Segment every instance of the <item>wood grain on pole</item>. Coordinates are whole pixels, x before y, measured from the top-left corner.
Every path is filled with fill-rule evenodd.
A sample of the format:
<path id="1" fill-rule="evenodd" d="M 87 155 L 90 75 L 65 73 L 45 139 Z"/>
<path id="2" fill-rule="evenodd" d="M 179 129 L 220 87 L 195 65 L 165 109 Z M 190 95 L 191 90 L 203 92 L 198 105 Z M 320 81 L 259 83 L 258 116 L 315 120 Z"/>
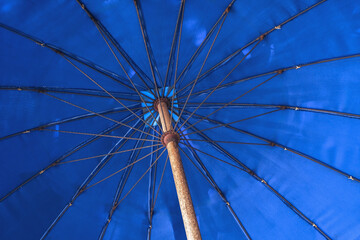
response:
<path id="1" fill-rule="evenodd" d="M 178 145 L 177 141 L 169 141 L 166 146 L 169 156 L 170 163 L 172 171 L 176 189 L 180 207 L 183 221 L 187 238 L 187 239 L 192 240 L 201 240 L 201 236 L 191 197 L 185 174 L 182 162 L 180 157 Z M 159 101 L 157 108 L 159 113 L 163 131 L 166 132 L 172 130 L 171 119 L 166 102 Z"/>

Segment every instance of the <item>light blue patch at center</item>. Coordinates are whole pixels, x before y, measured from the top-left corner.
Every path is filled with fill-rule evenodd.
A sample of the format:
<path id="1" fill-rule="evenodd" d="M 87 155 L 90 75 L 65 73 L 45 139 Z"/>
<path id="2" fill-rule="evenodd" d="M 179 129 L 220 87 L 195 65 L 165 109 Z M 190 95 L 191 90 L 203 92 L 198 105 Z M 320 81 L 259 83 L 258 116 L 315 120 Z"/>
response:
<path id="1" fill-rule="evenodd" d="M 143 96 L 145 103 L 143 101 L 141 104 L 142 107 L 148 107 L 148 109 L 146 108 L 143 110 L 145 114 L 143 116 L 144 120 L 152 126 L 157 126 L 157 120 L 159 123 L 159 115 L 155 110 L 153 107 L 153 103 L 155 100 L 155 96 L 154 98 L 155 93 L 153 89 L 149 90 L 151 91 L 141 91 L 141 93 L 146 96 Z M 178 108 L 178 102 L 176 98 L 176 93 L 173 88 L 169 93 L 169 87 L 165 87 L 165 96 L 170 99 L 170 103 L 171 102 L 174 94 L 174 101 L 173 106 L 174 108 L 172 114 L 171 113 L 171 107 L 169 110 L 169 115 L 170 113 L 172 117 L 176 122 L 178 119 L 178 110 L 175 108 Z M 161 93 L 163 92 L 163 87 L 158 90 L 160 94 Z M 156 120 L 155 122 L 154 118 L 155 116 Z M 150 112 L 148 110 L 149 108 Z"/>

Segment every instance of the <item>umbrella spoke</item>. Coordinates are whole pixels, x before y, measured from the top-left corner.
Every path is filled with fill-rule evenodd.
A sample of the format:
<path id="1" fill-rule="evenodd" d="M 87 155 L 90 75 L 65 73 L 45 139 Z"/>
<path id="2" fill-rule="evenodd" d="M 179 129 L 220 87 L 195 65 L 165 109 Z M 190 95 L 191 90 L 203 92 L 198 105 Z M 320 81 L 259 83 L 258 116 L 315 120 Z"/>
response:
<path id="1" fill-rule="evenodd" d="M 101 30 L 99 25 L 97 24 L 98 20 L 95 20 L 95 19 L 91 13 L 86 9 L 84 4 L 80 3 L 80 1 L 78 1 L 82 7 L 88 14 L 94 22 L 96 27 L 112 53 L 118 63 L 125 74 L 137 93 L 141 100 L 144 104 L 148 111 L 157 123 L 158 124 L 160 124 L 157 119 L 157 118 L 154 117 L 153 113 L 149 108 L 142 96 L 143 95 L 146 97 L 148 97 L 146 95 L 142 94 L 137 88 L 135 84 L 132 80 L 122 64 L 121 63 L 115 52 L 113 50 L 105 36 L 103 31 Z M 150 93 L 155 97 L 150 88 L 143 79 L 139 76 L 139 77 L 144 84 L 147 88 L 149 93 Z M 156 131 L 150 124 L 146 124 L 155 131 Z M 116 48 L 116 43 L 115 45 L 113 41 L 112 43 Z M 105 91 L 107 92 L 107 91 L 97 84 L 100 87 Z M 121 105 L 123 105 L 122 103 L 118 101 Z M 134 71 L 136 71 L 135 68 Z"/>
<path id="2" fill-rule="evenodd" d="M 203 119 L 203 120 L 214 124 L 223 126 L 227 128 L 234 129 L 232 128 L 236 129 L 236 128 L 224 123 L 222 123 L 213 119 L 208 118 L 202 115 L 196 114 L 193 115 L 198 119 Z M 265 142 L 268 142 L 266 141 L 265 141 L 261 138 L 259 137 L 257 138 Z M 255 137 L 255 135 L 251 135 L 256 138 L 258 137 Z M 184 132 L 186 131 L 182 131 L 182 133 Z M 189 113 L 191 112 L 186 111 Z M 198 132 L 201 133 L 201 131 Z"/>
<path id="3" fill-rule="evenodd" d="M 153 197 L 149 198 L 150 204 L 150 209 L 153 204 L 154 200 L 153 196 L 154 198 L 155 191 L 156 177 L 158 162 L 156 165 L 155 163 L 154 170 L 152 187 L 152 193 L 150 195 Z M 151 161 L 150 166 L 152 163 L 154 158 L 156 159 L 159 153 L 160 152 L 157 152 L 152 155 L 151 156 Z M 151 183 L 151 176 L 149 176 L 150 183 Z M 151 172 L 152 174 L 152 169 Z M 150 186 L 152 185 L 148 185 Z M 158 149 L 158 146 L 157 147 Z"/>
<path id="4" fill-rule="evenodd" d="M 77 115 L 69 118 L 59 120 L 34 127 L 17 132 L 1 137 L 0 136 L 0 141 L 9 138 L 19 135 L 23 134 L 27 134 L 32 132 L 34 131 L 38 131 L 45 128 L 70 122 L 76 121 L 97 116 L 98 115 L 90 113 L 88 114 Z M 104 115 L 122 112 L 127 111 L 126 109 L 117 108 L 115 109 L 109 110 L 101 112 L 98 112 L 98 114 Z M 141 108 L 131 108 L 134 110 L 143 109 Z M 132 105 L 135 106 L 137 105 Z"/>
<path id="5" fill-rule="evenodd" d="M 206 117 L 208 117 L 214 114 L 224 108 L 228 105 L 231 104 L 247 94 L 251 92 L 257 88 L 261 86 L 274 78 L 279 75 L 283 73 L 282 72 L 278 72 L 269 78 L 258 84 L 254 87 L 244 93 L 227 103 L 221 107 L 206 115 Z M 180 128 L 195 114 L 196 110 L 198 110 L 200 105 L 188 116 L 188 117 L 183 123 Z M 201 119 L 196 122 L 183 130 L 184 131 L 185 131 L 189 128 L 197 124 L 203 120 Z M 216 89 L 216 88 L 204 99 L 205 101 Z M 203 100 L 202 104 L 204 102 Z"/>
<path id="6" fill-rule="evenodd" d="M 281 105 L 269 104 L 263 104 L 243 103 L 232 103 L 226 107 L 243 108 L 282 108 L 285 110 L 291 110 L 308 112 L 328 114 L 337 116 L 353 118 L 360 118 L 360 114 L 341 112 L 332 110 L 322 109 L 311 108 L 298 106 Z M 226 104 L 227 103 L 216 102 L 214 103 L 204 103 L 205 106 L 201 106 L 201 108 L 212 108 L 221 107 L 221 106 Z M 196 103 L 188 103 L 188 104 L 187 108 L 195 108 L 195 107 L 200 104 L 195 102 Z M 186 112 L 191 113 L 191 112 L 184 110 Z M 190 105 L 196 105 L 194 106 L 188 106 Z"/>
<path id="7" fill-rule="evenodd" d="M 302 111 L 316 113 L 328 114 L 338 116 L 344 117 L 355 118 L 359 119 L 360 118 L 360 114 L 347 113 L 343 112 L 336 111 L 323 109 L 319 109 L 303 107 L 288 106 L 284 106 L 285 108 L 286 109 L 298 111 Z"/>
<path id="8" fill-rule="evenodd" d="M 54 166 L 58 165 L 60 162 L 73 154 L 77 152 L 91 143 L 100 138 L 100 136 L 94 136 L 80 143 L 80 144 L 73 148 L 65 154 L 58 158 L 50 164 L 33 175 L 2 197 L 1 196 L 0 202 L 4 201 L 7 198 L 31 181 L 42 174 L 46 171 Z M 100 132 L 99 135 L 106 134 L 111 132 L 120 127 L 122 126 L 118 124 L 114 124 L 114 125 Z"/>
<path id="9" fill-rule="evenodd" d="M 195 163 L 189 156 L 181 147 L 180 149 L 183 153 L 190 161 L 201 174 L 217 192 L 226 205 L 228 209 L 234 218 L 240 228 L 246 236 L 248 240 L 252 239 L 237 215 L 231 206 L 230 202 L 227 199 L 211 175 L 199 157 L 193 149 L 188 148 L 189 151 L 193 156 L 197 162 L 200 166 L 199 168 Z M 189 145 L 183 144 L 187 147 Z M 187 140 L 185 141 L 189 144 Z"/>
<path id="10" fill-rule="evenodd" d="M 144 43 L 149 63 L 152 75 L 154 82 L 154 87 L 158 98 L 160 98 L 160 96 L 157 84 L 157 79 L 158 78 L 162 84 L 161 76 L 158 70 L 156 62 L 154 56 L 151 46 L 150 42 L 146 29 L 145 22 L 143 16 L 143 14 L 140 3 L 138 0 L 134 0 L 134 4 L 136 9 L 137 15 L 141 30 Z M 157 76 L 157 77 L 156 79 L 155 72 Z"/>
<path id="11" fill-rule="evenodd" d="M 167 156 L 162 172 L 160 180 L 156 193 L 155 197 L 151 206 L 150 217 L 150 226 L 152 226 L 152 220 L 155 206 L 159 193 L 160 189 L 163 179 L 166 168 L 169 158 L 169 156 Z M 151 233 L 150 231 L 149 235 Z"/>
<path id="12" fill-rule="evenodd" d="M 181 36 L 180 32 L 182 27 L 184 15 L 185 0 L 181 0 L 181 4 L 179 10 L 176 24 L 173 37 L 171 48 L 168 61 L 165 79 L 164 82 L 162 96 L 165 96 L 165 90 L 166 84 L 169 77 L 169 82 L 170 84 L 170 79 L 172 75 L 176 48 L 175 46 L 177 46 L 179 41 L 180 41 Z M 176 68 L 177 66 L 177 60 L 176 62 Z M 169 76 L 169 72 L 170 70 L 170 74 Z"/>
<path id="13" fill-rule="evenodd" d="M 101 36 L 104 40 L 106 44 L 118 63 L 125 74 L 127 78 L 141 99 L 144 103 L 144 104 L 148 109 L 147 105 L 142 97 L 142 95 L 147 96 L 141 93 L 139 91 L 137 88 L 135 83 L 131 79 L 129 75 L 120 61 L 113 49 L 110 45 L 107 39 L 108 38 L 111 42 L 114 47 L 118 50 L 117 45 L 112 36 L 106 35 L 106 32 L 103 31 L 105 30 L 101 28 L 102 25 L 99 20 L 95 18 L 85 6 L 85 5 L 78 0 L 77 1 L 94 23 Z M 134 72 L 135 72 L 146 87 L 149 93 L 153 94 L 154 98 L 155 97 L 150 88 L 144 80 L 128 62 L 129 66 L 133 68 Z M 149 109 L 147 110 L 151 113 Z M 120 53 L 121 55 L 121 51 L 119 51 Z"/>
<path id="14" fill-rule="evenodd" d="M 279 147 L 283 149 L 291 152 L 305 158 L 321 165 L 344 176 L 348 178 L 347 179 L 358 182 L 360 183 L 360 179 L 342 171 L 325 163 L 310 156 L 300 152 L 301 151 L 296 150 L 284 145 L 277 143 L 273 141 L 246 131 L 240 129 L 221 122 L 216 120 L 210 119 L 206 117 L 198 115 L 196 116 L 200 118 L 208 121 L 217 125 L 221 125 L 225 127 L 233 130 L 253 137 L 261 140 L 268 143 L 269 145 Z M 198 133 L 201 134 L 201 132 Z"/>
<path id="15" fill-rule="evenodd" d="M 148 238 L 146 239 L 151 239 L 152 221 L 153 217 L 153 213 L 152 208 L 154 200 L 156 184 L 156 178 L 158 162 L 151 168 L 151 169 L 149 173 L 149 178 L 148 197 L 148 219 L 149 223 L 148 230 Z M 159 152 L 154 153 L 156 154 L 151 155 L 150 163 L 150 167 L 151 165 L 157 157 Z"/>
<path id="16" fill-rule="evenodd" d="M 72 62 L 68 59 L 70 58 L 77 61 L 77 58 L 74 58 L 73 54 L 70 54 L 51 45 L 43 42 L 31 36 L 21 32 L 13 28 L 7 26 L 1 23 L 0 22 L 0 27 L 2 27 L 17 34 L 27 38 L 35 42 L 52 50 L 63 57 L 66 60 L 84 75 L 93 82 L 99 87 L 103 90 L 116 101 L 120 103 L 122 106 L 126 108 L 127 107 L 123 104 L 110 93 L 106 90 L 99 84 L 84 72 Z M 125 84 L 126 86 L 132 90 L 136 91 L 136 90 Z M 93 64 L 87 64 L 92 66 L 96 66 Z M 132 111 L 128 109 L 131 113 Z M 145 106 L 147 106 L 146 103 Z"/>
<path id="17" fill-rule="evenodd" d="M 102 157 L 110 155 L 113 155 L 128 152 L 138 150 L 145 149 L 151 147 L 162 145 L 163 144 L 153 144 L 148 146 L 140 147 L 124 150 L 111 153 L 98 155 L 89 157 L 81 158 L 73 160 L 71 160 L 59 163 L 60 164 L 64 164 L 78 162 L 86 160 L 91 159 Z M 145 142 L 143 139 L 139 138 L 140 139 L 132 139 L 135 140 L 139 141 L 141 140 Z M 148 140 L 151 141 L 153 140 Z"/>
<path id="18" fill-rule="evenodd" d="M 93 187 L 102 182 L 110 178 L 124 170 L 130 167 L 136 163 L 142 160 L 156 152 L 164 148 L 165 147 L 161 147 L 138 159 L 130 164 L 129 164 L 123 168 L 122 168 L 119 170 L 102 179 L 95 183 L 87 187 L 85 190 L 89 190 L 88 189 Z M 163 149 L 165 150 L 161 153 L 165 152 L 166 149 Z M 150 139 L 145 139 L 148 140 Z M 143 140 L 145 140 L 144 138 Z M 151 139 L 150 141 L 152 141 Z M 150 171 L 150 168 L 149 169 Z"/>
<path id="19" fill-rule="evenodd" d="M 171 97 L 171 107 L 170 116 L 173 116 L 174 106 L 175 97 L 176 93 L 177 73 L 178 69 L 178 65 L 180 49 L 181 38 L 182 36 L 182 31 L 184 15 L 184 11 L 183 9 L 182 15 L 180 27 L 180 31 L 179 36 L 177 50 L 176 58 L 175 69 L 174 75 L 173 84 L 172 88 L 168 89 L 168 91 L 166 94 L 166 98 L 172 91 L 173 93 Z M 171 123 L 175 122 L 174 121 L 173 117 L 172 119 L 171 117 Z M 184 4 L 185 4 L 185 0 L 184 0 Z M 170 85 L 170 80 L 169 83 Z"/>
<path id="20" fill-rule="evenodd" d="M 138 94 L 140 98 L 142 94 L 143 95 L 146 96 L 146 95 L 140 93 L 136 86 L 137 85 L 130 77 L 128 73 L 121 62 L 120 61 L 117 55 L 114 51 L 112 47 L 110 45 L 104 34 L 98 26 L 96 24 L 96 26 L 98 30 L 105 42 L 111 52 L 120 66 L 123 71 L 127 77 L 127 78 L 132 85 Z M 154 94 L 152 93 L 150 88 L 144 80 L 140 77 L 139 77 L 140 79 L 146 87 L 149 93 L 151 93 L 154 97 Z"/>
<path id="21" fill-rule="evenodd" d="M 290 202 L 276 190 L 270 185 L 266 182 L 267 181 L 256 174 L 256 173 L 239 160 L 218 144 L 215 142 L 209 142 L 210 145 L 214 147 L 214 149 L 215 149 L 225 155 L 237 164 L 243 168 L 244 168 L 245 172 L 249 174 L 254 179 L 261 183 L 269 190 L 274 194 L 288 207 L 292 210 L 305 221 L 312 226 L 322 235 L 327 239 L 330 240 L 332 239 L 319 227 L 310 219 Z M 207 140 L 211 140 L 208 136 L 203 133 L 199 133 L 199 134 L 202 138 Z M 190 127 L 195 131 L 197 131 L 198 130 L 194 127 Z"/>
<path id="22" fill-rule="evenodd" d="M 233 53 L 228 56 L 227 57 L 216 64 L 200 76 L 200 81 L 203 79 L 218 68 L 223 66 L 231 60 L 235 58 L 240 53 L 245 49 L 257 41 L 259 38 L 267 36 L 267 35 L 276 30 L 280 30 L 282 26 L 298 17 L 299 16 L 305 13 L 319 5 L 327 1 L 328 0 L 323 0 L 316 3 L 314 4 L 302 11 L 286 20 L 278 25 L 277 25 L 268 31 L 262 34 L 258 37 L 248 43 L 244 46 L 237 50 Z"/>
<path id="23" fill-rule="evenodd" d="M 158 160 L 161 156 L 166 150 L 165 148 L 162 152 L 150 166 L 145 172 L 137 181 L 124 196 L 124 197 L 119 200 L 113 204 L 112 209 L 111 208 L 112 214 L 113 214 L 122 201 L 127 197 L 136 186 L 153 166 Z M 108 225 L 111 220 L 111 218 L 108 218 L 108 220 L 103 229 L 101 234 L 100 239 L 103 239 L 103 237 L 107 228 Z M 160 148 L 155 151 L 162 149 Z M 153 154 L 152 152 L 151 154 Z"/>
<path id="24" fill-rule="evenodd" d="M 118 207 L 120 204 L 130 193 L 141 180 L 146 174 L 153 166 L 159 159 L 166 150 L 166 149 L 167 148 L 163 147 L 156 150 L 156 151 L 161 149 L 164 148 L 165 148 L 156 159 L 153 163 L 144 173 L 133 186 L 124 196 L 115 206 Z"/>
<path id="25" fill-rule="evenodd" d="M 136 138 L 126 137 L 110 135 L 100 135 L 92 133 L 77 132 L 71 131 L 60 130 L 48 129 L 42 129 L 42 131 L 50 131 L 54 132 L 65 133 L 81 135 L 98 136 L 110 138 L 126 139 L 133 140 L 141 140 L 140 138 Z M 148 141 L 152 142 L 153 140 L 150 139 L 144 139 L 144 141 Z M 154 141 L 160 142 L 160 140 L 154 140 Z M 140 129 L 135 129 L 134 127 L 134 130 L 138 130 Z"/>
<path id="26" fill-rule="evenodd" d="M 125 186 L 129 177 L 134 166 L 133 164 L 131 167 L 126 169 L 126 170 L 122 175 L 115 194 L 111 209 L 110 209 L 107 220 L 101 231 L 100 235 L 99 240 L 102 240 L 105 235 L 107 229 L 110 222 L 115 211 L 115 206 L 119 200 Z M 133 151 L 131 154 L 127 164 L 133 163 L 135 159 L 137 159 L 141 151 L 141 150 L 136 151 L 138 152 Z M 137 148 L 140 142 L 140 140 L 138 140 L 135 145 L 135 148 Z M 142 141 L 140 149 L 144 146 L 145 141 Z M 149 133 L 151 129 L 149 127 L 148 133 Z M 140 137 L 141 138 L 143 134 L 141 134 Z M 147 136 L 144 137 L 147 138 Z"/>
<path id="27" fill-rule="evenodd" d="M 88 185 L 107 164 L 112 158 L 115 155 L 110 155 L 103 157 L 101 161 L 100 161 L 86 178 L 84 181 L 78 188 L 69 202 L 58 215 L 41 237 L 40 240 L 44 240 L 66 212 L 73 204 L 76 199 L 83 193 Z M 116 151 L 117 151 L 123 147 L 128 140 L 129 139 L 121 139 L 110 149 L 109 153 Z M 129 133 L 131 138 L 136 132 L 131 129 L 130 129 L 125 133 L 126 137 Z M 138 125 L 140 121 L 138 120 L 134 125 L 134 126 Z"/>
<path id="28" fill-rule="evenodd" d="M 12 32 L 18 35 L 28 39 L 43 47 L 45 47 L 62 56 L 65 56 L 74 60 L 80 63 L 81 64 L 86 66 L 113 80 L 125 87 L 131 90 L 135 90 L 131 87 L 122 81 L 126 81 L 126 79 L 117 74 L 82 57 L 80 57 L 61 48 L 49 43 L 44 42 L 35 37 L 20 31 L 20 30 L 13 28 L 2 23 L 0 23 L 0 27 Z"/>
<path id="29" fill-rule="evenodd" d="M 145 106 L 145 107 L 157 123 L 158 124 L 160 124 L 157 119 L 157 118 L 154 117 L 153 113 L 149 108 L 147 102 L 144 100 L 142 95 L 144 95 L 146 98 L 147 96 L 141 93 L 137 88 L 135 84 L 131 79 L 124 67 L 121 63 L 117 56 L 111 47 L 103 34 L 99 28 L 97 27 L 104 40 L 109 48 L 116 59 L 118 63 L 127 77 L 130 82 L 134 88 L 136 92 Z M 141 79 L 147 88 L 149 93 L 153 94 L 154 98 L 155 97 L 148 85 Z M 156 131 L 155 127 L 154 129 L 150 124 L 146 124 L 155 131 Z M 118 101 L 119 103 L 123 105 L 123 104 Z M 105 91 L 107 90 L 102 89 Z M 160 134 L 159 131 L 158 133 Z"/>
<path id="30" fill-rule="evenodd" d="M 46 87 L 23 86 L 20 87 L 16 86 L 0 86 L 0 90 L 13 90 L 20 91 L 41 92 L 48 92 L 57 93 L 68 94 L 79 95 L 104 98 L 110 98 L 110 96 L 106 95 L 103 94 L 103 91 L 101 91 L 93 89 L 71 88 Z M 115 95 L 134 97 L 132 96 L 138 96 L 133 94 L 124 92 L 109 92 L 113 94 L 112 95 L 116 96 L 117 99 L 122 100 L 141 103 L 141 101 L 136 99 L 130 99 L 122 98 Z"/>
<path id="31" fill-rule="evenodd" d="M 194 62 L 201 52 L 210 38 L 214 32 L 216 28 L 224 17 L 228 14 L 235 1 L 236 0 L 234 0 L 229 3 L 229 4 L 218 19 L 217 20 L 210 30 L 202 41 L 201 43 L 192 56 L 182 71 L 179 75 L 177 79 L 175 78 L 178 82 L 179 80 L 179 85 L 181 84 L 186 74 L 191 67 Z"/>
<path id="32" fill-rule="evenodd" d="M 192 114 L 196 112 L 202 105 L 218 88 L 221 83 L 226 80 L 231 73 L 239 66 L 242 62 L 258 45 L 263 39 L 263 37 L 260 37 L 258 42 L 254 45 L 250 51 L 246 54 L 244 56 L 235 66 L 219 83 L 205 98 L 198 106 L 193 112 L 183 123 L 179 128 L 180 130 L 184 124 L 191 118 Z M 186 106 L 186 104 L 191 94 L 193 89 L 191 89 L 191 90 L 184 105 L 183 110 Z M 251 90 L 251 91 L 256 88 L 256 87 Z M 248 93 L 247 91 L 244 95 Z M 234 101 L 238 100 L 236 99 L 237 100 L 232 100 Z M 265 80 L 264 84 L 266 82 Z M 181 114 L 180 115 L 181 117 Z"/>
<path id="33" fill-rule="evenodd" d="M 134 128 L 130 126 L 121 122 L 117 121 L 113 119 L 100 114 L 77 105 L 69 102 L 65 100 L 49 94 L 47 93 L 41 93 L 44 94 L 55 99 L 70 105 L 88 112 L 96 115 L 103 118 L 119 124 L 130 128 Z M 134 129 L 137 131 L 145 133 L 145 132 L 141 130 L 137 129 Z M 148 134 L 146 133 L 148 135 L 152 136 L 154 135 Z M 137 118 L 139 116 L 135 114 Z M 128 109 L 127 107 L 126 109 Z"/>
<path id="34" fill-rule="evenodd" d="M 96 81 L 83 71 L 68 59 L 64 56 L 65 59 L 79 71 L 96 85 L 109 95 L 112 98 L 121 105 L 138 118 L 148 126 L 154 130 L 155 131 L 156 131 L 153 127 L 142 118 L 140 117 L 125 105 L 116 98 L 109 92 Z M 139 95 L 139 96 L 144 103 L 146 107 L 152 116 L 152 113 L 148 108 L 147 104 L 144 101 L 141 95 L 136 88 L 134 84 L 135 90 Z M 130 78 L 126 72 L 125 72 L 129 79 L 131 79 Z M 132 84 L 134 83 L 130 80 Z"/>
<path id="35" fill-rule="evenodd" d="M 213 91 L 215 91 L 221 84 L 223 82 L 227 79 L 230 75 L 251 53 L 258 45 L 264 38 L 264 36 L 261 36 L 253 42 L 255 43 L 254 45 L 240 60 L 230 71 L 230 72 L 226 74 L 226 75 L 214 89 L 210 94 L 211 95 Z M 200 77 L 201 76 L 197 76 L 194 80 L 188 83 L 188 84 L 178 91 L 178 93 L 182 92 L 183 91 L 189 86 L 199 79 Z M 180 94 L 180 97 L 177 99 L 182 99 L 185 94 L 184 92 L 184 94 Z M 189 93 L 191 97 L 192 94 L 193 93 Z"/>
<path id="36" fill-rule="evenodd" d="M 207 53 L 205 59 L 204 59 L 200 69 L 197 75 L 197 76 L 194 81 L 191 89 L 189 94 L 179 115 L 179 117 L 174 126 L 174 129 L 176 129 L 176 127 L 183 112 L 194 88 L 206 62 L 215 43 L 225 21 L 227 16 L 227 13 L 222 20 L 217 32 Z M 181 130 L 181 127 L 180 128 Z"/>
<path id="37" fill-rule="evenodd" d="M 190 145 L 183 143 L 185 142 L 179 142 L 182 144 L 186 146 L 187 147 L 204 154 L 212 158 L 222 162 L 231 166 L 239 169 L 243 171 L 245 171 L 244 169 L 238 166 L 228 162 L 224 160 L 212 155 L 201 150 Z"/>
<path id="38" fill-rule="evenodd" d="M 264 146 L 268 146 L 271 144 L 258 143 L 242 142 L 229 141 L 213 140 L 209 140 L 193 139 L 188 139 L 189 141 L 206 142 L 224 143 L 231 144 L 249 145 L 257 145 Z M 181 138 L 180 140 L 186 140 L 182 138 Z M 203 131 L 198 131 L 200 132 L 196 132 L 199 133 Z"/>
<path id="39" fill-rule="evenodd" d="M 150 210 L 152 205 L 153 204 L 155 191 L 156 183 L 156 179 L 157 169 L 158 163 L 156 163 L 154 168 L 153 179 L 149 175 L 149 208 Z M 157 152 L 152 155 L 151 156 L 150 166 L 153 163 L 154 159 L 158 158 L 159 152 Z M 152 169 L 150 174 L 152 174 L 153 170 Z M 150 193 L 150 191 L 151 191 L 153 192 Z M 159 146 L 156 147 L 159 148 Z M 152 181 L 152 186 L 151 184 Z"/>
<path id="40" fill-rule="evenodd" d="M 150 81 L 150 78 L 141 69 L 134 61 L 126 52 L 112 35 L 106 28 L 99 19 L 96 18 L 85 5 L 84 3 L 79 0 L 77 0 L 77 1 L 81 7 L 87 14 L 91 20 L 95 25 L 102 36 L 104 34 L 110 41 L 115 48 L 129 65 L 134 71 L 139 78 L 140 79 L 141 79 L 145 86 L 149 89 L 148 85 L 144 81 L 144 77 L 145 79 Z"/>
<path id="41" fill-rule="evenodd" d="M 229 125 L 237 123 L 248 120 L 259 117 L 276 112 L 283 110 L 283 108 L 278 108 L 280 109 L 277 109 L 267 112 L 246 118 L 238 120 L 228 123 L 227 124 Z M 202 132 L 214 129 L 221 127 L 224 127 L 221 125 L 217 125 L 219 126 L 216 126 L 204 129 L 201 129 L 200 132 Z M 184 134 L 184 136 L 193 135 L 191 134 L 195 134 L 198 132 L 192 132 L 190 133 Z M 191 114 L 191 112 L 187 111 L 187 113 Z"/>
<path id="42" fill-rule="evenodd" d="M 222 89 L 233 86 L 238 83 L 246 81 L 265 76 L 273 74 L 275 74 L 278 72 L 284 72 L 290 70 L 295 70 L 302 69 L 300 68 L 318 64 L 331 62 L 348 59 L 360 57 L 360 54 L 351 54 L 353 55 L 348 55 L 344 56 L 325 59 L 320 60 L 308 63 L 299 64 L 288 67 L 283 68 L 264 73 L 258 74 L 241 79 L 237 80 L 224 84 L 220 85 L 219 88 L 223 88 Z M 212 87 L 207 89 L 205 89 L 194 93 L 190 96 L 194 96 L 209 92 L 216 88 L 217 87 Z M 180 96 L 177 98 L 178 100 L 182 99 L 186 97 L 185 93 L 184 95 Z"/>
<path id="43" fill-rule="evenodd" d="M 155 207 L 156 202 L 159 192 L 161 185 L 164 175 L 166 169 L 167 163 L 169 159 L 169 157 L 168 155 L 164 165 L 160 180 L 159 185 L 157 189 L 157 191 L 152 205 L 151 212 L 153 215 L 153 211 Z"/>

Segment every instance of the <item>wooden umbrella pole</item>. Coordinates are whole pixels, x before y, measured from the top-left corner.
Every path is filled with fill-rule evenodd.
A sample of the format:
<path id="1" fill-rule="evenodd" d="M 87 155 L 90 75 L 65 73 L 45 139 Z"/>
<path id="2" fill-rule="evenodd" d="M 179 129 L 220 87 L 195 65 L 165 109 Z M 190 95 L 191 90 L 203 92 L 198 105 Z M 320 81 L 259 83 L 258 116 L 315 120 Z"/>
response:
<path id="1" fill-rule="evenodd" d="M 184 170 L 182 162 L 180 157 L 178 145 L 179 139 L 179 135 L 173 131 L 173 129 L 171 121 L 171 117 L 168 110 L 169 101 L 165 98 L 161 98 L 154 102 L 154 107 L 158 112 L 160 116 L 160 120 L 164 134 L 163 133 L 162 140 L 163 144 L 166 146 L 168 153 L 178 198 L 187 239 L 192 240 L 201 240 L 201 236 L 192 201 Z"/>

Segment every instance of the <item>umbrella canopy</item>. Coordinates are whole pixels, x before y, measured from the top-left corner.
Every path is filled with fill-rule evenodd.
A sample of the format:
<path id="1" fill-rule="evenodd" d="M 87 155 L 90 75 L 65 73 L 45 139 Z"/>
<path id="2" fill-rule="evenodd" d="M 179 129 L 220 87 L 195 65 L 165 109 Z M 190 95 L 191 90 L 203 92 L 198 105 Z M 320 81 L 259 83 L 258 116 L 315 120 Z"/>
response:
<path id="1" fill-rule="evenodd" d="M 360 6 L 356 0 L 320 0 L 190 1 L 170 0 L 42 1 L 0 0 L 0 206 L 0 239 L 186 239 L 185 232 L 167 151 L 164 145 L 163 121 L 155 101 L 167 103 L 172 128 L 179 134 L 179 148 L 202 239 L 360 239 L 360 119 Z"/>

